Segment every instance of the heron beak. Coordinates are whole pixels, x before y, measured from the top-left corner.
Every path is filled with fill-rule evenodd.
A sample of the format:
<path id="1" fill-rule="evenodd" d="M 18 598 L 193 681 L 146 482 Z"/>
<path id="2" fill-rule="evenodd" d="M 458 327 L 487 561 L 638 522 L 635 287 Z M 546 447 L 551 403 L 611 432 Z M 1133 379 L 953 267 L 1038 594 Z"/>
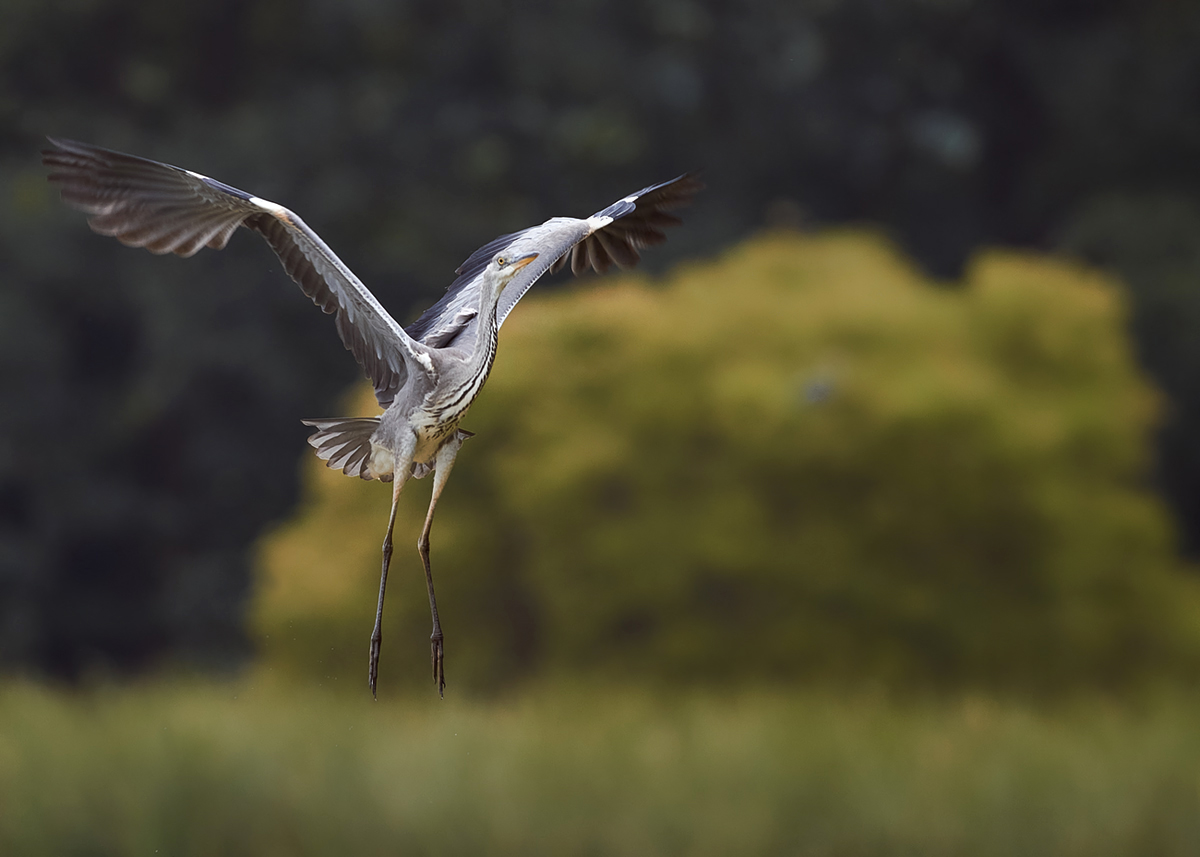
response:
<path id="1" fill-rule="evenodd" d="M 516 260 L 511 264 L 510 269 L 515 272 L 520 270 L 540 256 L 535 252 L 522 257 Z"/>

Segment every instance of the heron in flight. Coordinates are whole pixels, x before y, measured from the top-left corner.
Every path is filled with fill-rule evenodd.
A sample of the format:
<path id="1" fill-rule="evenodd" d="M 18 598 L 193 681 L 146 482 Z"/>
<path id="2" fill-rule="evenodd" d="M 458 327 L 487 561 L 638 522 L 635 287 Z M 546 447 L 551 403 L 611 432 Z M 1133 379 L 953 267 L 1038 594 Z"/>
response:
<path id="1" fill-rule="evenodd" d="M 687 204 L 703 185 L 691 173 L 644 188 L 584 219 L 556 217 L 521 231 L 501 236 L 478 249 L 460 266 L 446 294 L 405 330 L 311 228 L 289 209 L 189 170 L 73 141 L 49 138 L 52 147 L 43 151 L 43 160 L 66 203 L 88 214 L 91 229 L 132 246 L 188 258 L 205 246 L 221 250 L 239 226 L 262 234 L 300 289 L 326 313 L 334 314 L 339 335 L 372 382 L 382 414 L 376 417 L 304 420 L 318 430 L 308 439 L 320 458 L 349 476 L 392 483 L 392 502 L 384 543 L 379 595 L 369 654 L 369 688 L 376 695 L 383 608 L 398 498 L 407 480 L 433 474 L 431 498 L 418 546 L 425 573 L 432 618 L 431 664 L 439 695 L 444 695 L 444 640 L 437 609 L 429 555 L 429 538 L 436 505 L 463 442 L 472 435 L 458 425 L 485 383 L 496 355 L 498 330 L 516 304 L 545 272 L 557 272 L 569 264 L 574 274 L 635 266 L 640 249 L 666 240 L 663 229 L 682 222 L 669 211 Z"/>

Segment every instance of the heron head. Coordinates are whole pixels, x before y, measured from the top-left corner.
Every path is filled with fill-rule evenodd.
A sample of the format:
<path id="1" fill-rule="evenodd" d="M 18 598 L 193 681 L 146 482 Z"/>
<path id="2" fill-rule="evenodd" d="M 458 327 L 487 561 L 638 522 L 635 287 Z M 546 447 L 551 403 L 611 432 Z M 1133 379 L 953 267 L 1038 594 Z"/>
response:
<path id="1" fill-rule="evenodd" d="M 492 265 L 495 269 L 500 288 L 506 286 L 520 270 L 536 259 L 540 255 L 536 252 L 517 256 L 501 251 L 492 261 Z"/>

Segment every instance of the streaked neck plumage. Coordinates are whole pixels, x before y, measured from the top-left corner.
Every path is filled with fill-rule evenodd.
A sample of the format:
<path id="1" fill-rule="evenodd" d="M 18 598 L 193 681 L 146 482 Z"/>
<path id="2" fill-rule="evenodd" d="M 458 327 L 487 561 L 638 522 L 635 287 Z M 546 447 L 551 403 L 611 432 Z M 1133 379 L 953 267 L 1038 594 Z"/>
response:
<path id="1" fill-rule="evenodd" d="M 503 286 L 498 271 L 486 270 L 481 284 L 479 312 L 480 324 L 473 348 L 462 367 L 456 374 L 456 383 L 441 392 L 436 400 L 427 404 L 431 409 L 434 420 L 443 424 L 457 421 L 465 412 L 484 385 L 490 372 L 496 353 L 498 327 L 496 321 L 496 311 Z"/>
<path id="2" fill-rule="evenodd" d="M 481 290 L 479 311 L 480 327 L 471 356 L 468 362 L 469 374 L 472 378 L 482 373 L 480 384 L 486 379 L 495 357 L 498 338 L 498 327 L 496 319 L 496 313 L 500 296 L 503 288 L 499 273 L 489 270 L 485 272 Z"/>

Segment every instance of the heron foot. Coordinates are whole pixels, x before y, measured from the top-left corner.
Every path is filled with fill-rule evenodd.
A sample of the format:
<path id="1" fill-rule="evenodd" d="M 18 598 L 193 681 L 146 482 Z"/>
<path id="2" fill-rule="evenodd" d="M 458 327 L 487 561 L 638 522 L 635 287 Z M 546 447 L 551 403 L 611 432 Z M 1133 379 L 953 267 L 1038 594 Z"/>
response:
<path id="1" fill-rule="evenodd" d="M 444 698 L 445 679 L 444 674 L 444 661 L 443 636 L 438 629 L 431 636 L 431 661 L 434 681 L 437 685 L 440 698 Z"/>
<path id="2" fill-rule="evenodd" d="M 371 637 L 369 663 L 369 687 L 372 694 L 373 698 L 377 699 L 376 691 L 378 670 L 378 663 L 381 646 L 381 635 L 380 630 L 377 626 Z"/>

